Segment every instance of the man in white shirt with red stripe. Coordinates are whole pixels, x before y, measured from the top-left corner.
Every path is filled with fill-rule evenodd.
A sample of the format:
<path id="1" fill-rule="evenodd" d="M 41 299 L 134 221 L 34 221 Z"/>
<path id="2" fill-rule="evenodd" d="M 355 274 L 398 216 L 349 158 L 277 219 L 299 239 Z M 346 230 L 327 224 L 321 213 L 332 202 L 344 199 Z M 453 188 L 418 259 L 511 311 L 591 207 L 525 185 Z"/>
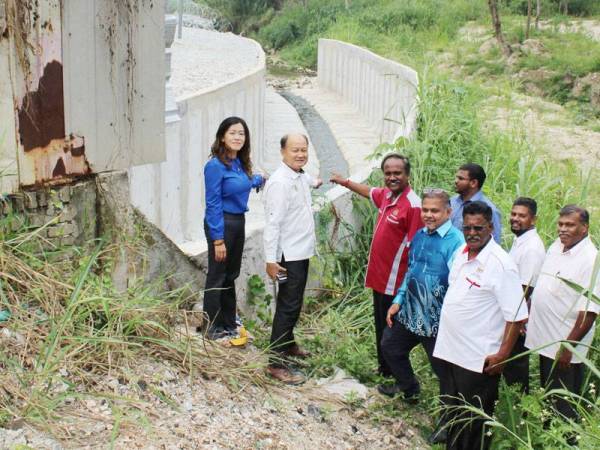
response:
<path id="1" fill-rule="evenodd" d="M 569 341 L 579 355 L 585 358 L 594 335 L 594 322 L 600 310 L 599 305 L 580 293 L 568 284 L 577 285 L 587 290 L 591 287 L 596 296 L 600 296 L 600 287 L 598 282 L 591 286 L 593 270 L 598 251 L 588 236 L 589 222 L 589 212 L 577 205 L 568 205 L 560 210 L 558 224 L 559 238 L 549 247 L 531 302 L 531 312 L 525 344 L 529 349 L 536 350 L 540 357 L 540 384 L 548 389 L 567 389 L 575 394 L 580 394 L 584 376 L 584 365 L 580 357 L 561 344 L 563 340 Z M 575 420 L 578 415 L 572 404 L 562 396 L 557 396 L 553 399 L 556 410 L 563 416 Z"/>
<path id="2" fill-rule="evenodd" d="M 385 188 L 375 188 L 343 178 L 336 174 L 332 176 L 331 181 L 341 185 L 362 196 L 370 199 L 379 210 L 370 250 L 365 286 L 373 290 L 373 295 L 377 351 L 379 367 L 378 371 L 382 376 L 391 377 L 392 373 L 381 351 L 381 340 L 386 324 L 387 312 L 403 280 L 408 267 L 408 251 L 411 240 L 417 231 L 424 226 L 421 217 L 421 200 L 409 185 L 410 171 L 410 162 L 407 157 L 392 152 L 383 158 L 381 165 L 384 177 Z"/>
<path id="3" fill-rule="evenodd" d="M 498 384 L 504 361 L 508 358 L 517 339 L 522 323 L 528 316 L 517 268 L 509 256 L 493 239 L 492 209 L 485 202 L 475 201 L 464 205 L 462 230 L 467 244 L 457 251 L 449 275 L 449 286 L 443 302 L 437 340 L 433 355 L 447 362 L 443 390 L 447 394 L 446 404 L 451 407 L 447 410 L 446 423 L 450 424 L 446 444 L 448 449 L 472 450 L 489 447 L 490 441 L 484 434 L 484 420 L 479 416 L 460 408 L 465 402 L 483 410 L 489 415 L 493 414 L 494 404 L 498 396 Z"/>

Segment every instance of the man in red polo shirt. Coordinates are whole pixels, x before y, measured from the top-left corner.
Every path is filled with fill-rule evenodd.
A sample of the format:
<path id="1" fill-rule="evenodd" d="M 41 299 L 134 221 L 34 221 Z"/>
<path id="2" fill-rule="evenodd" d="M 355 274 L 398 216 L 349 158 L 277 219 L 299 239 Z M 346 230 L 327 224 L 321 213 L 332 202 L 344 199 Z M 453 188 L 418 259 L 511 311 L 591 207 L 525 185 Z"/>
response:
<path id="1" fill-rule="evenodd" d="M 407 270 L 409 245 L 415 233 L 424 226 L 420 216 L 421 200 L 411 188 L 409 184 L 410 170 L 410 163 L 407 157 L 392 152 L 383 158 L 381 166 L 384 176 L 385 188 L 375 188 L 346 179 L 334 173 L 329 181 L 341 185 L 362 196 L 370 199 L 379 210 L 379 213 L 373 234 L 366 277 L 365 286 L 373 289 L 374 313 L 379 367 L 378 372 L 384 376 L 391 376 L 391 372 L 381 353 L 380 343 L 385 326 L 387 312 Z"/>

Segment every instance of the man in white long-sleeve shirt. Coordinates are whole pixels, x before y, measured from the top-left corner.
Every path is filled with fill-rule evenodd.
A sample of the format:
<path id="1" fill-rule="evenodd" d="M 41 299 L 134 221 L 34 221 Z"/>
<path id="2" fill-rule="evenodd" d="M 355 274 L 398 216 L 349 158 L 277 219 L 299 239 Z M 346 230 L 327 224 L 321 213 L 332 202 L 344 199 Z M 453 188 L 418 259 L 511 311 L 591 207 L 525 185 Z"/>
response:
<path id="1" fill-rule="evenodd" d="M 279 283 L 279 291 L 277 297 L 271 337 L 271 348 L 273 352 L 268 369 L 269 374 L 280 381 L 291 384 L 296 384 L 302 381 L 301 377 L 290 372 L 283 362 L 287 356 L 305 357 L 309 354 L 300 348 L 295 342 L 293 330 L 298 320 L 303 302 L 303 297 L 308 275 L 309 259 L 315 252 L 315 228 L 311 204 L 310 188 L 314 180 L 302 171 L 308 160 L 308 139 L 302 134 L 285 135 L 281 140 L 282 163 L 267 181 L 264 193 L 266 227 L 264 231 L 264 244 L 267 275 L 274 280 L 280 275 L 287 276 L 287 281 Z"/>

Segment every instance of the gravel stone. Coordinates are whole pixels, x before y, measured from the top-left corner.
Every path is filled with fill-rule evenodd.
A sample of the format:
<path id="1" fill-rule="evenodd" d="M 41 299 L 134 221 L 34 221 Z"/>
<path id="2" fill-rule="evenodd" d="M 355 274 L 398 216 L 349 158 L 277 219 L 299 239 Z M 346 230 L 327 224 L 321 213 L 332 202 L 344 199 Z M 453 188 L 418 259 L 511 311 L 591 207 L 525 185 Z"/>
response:
<path id="1" fill-rule="evenodd" d="M 172 69 L 170 83 L 174 93 L 177 98 L 190 95 L 202 90 L 231 81 L 255 70 L 261 59 L 260 47 L 252 41 L 230 33 L 223 33 L 195 28 L 183 28 L 182 39 L 176 39 L 172 46 Z M 215 57 L 215 55 L 227 55 L 227 58 L 221 57 Z"/>

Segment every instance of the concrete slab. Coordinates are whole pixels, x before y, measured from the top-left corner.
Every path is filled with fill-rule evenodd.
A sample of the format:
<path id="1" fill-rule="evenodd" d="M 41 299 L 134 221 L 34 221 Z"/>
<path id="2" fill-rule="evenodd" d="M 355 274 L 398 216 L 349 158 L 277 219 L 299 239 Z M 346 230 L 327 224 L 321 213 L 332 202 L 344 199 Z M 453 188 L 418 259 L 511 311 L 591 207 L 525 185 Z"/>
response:
<path id="1" fill-rule="evenodd" d="M 301 88 L 291 88 L 290 90 L 293 94 L 303 98 L 311 104 L 328 124 L 344 157 L 348 163 L 351 175 L 361 172 L 368 166 L 372 167 L 377 166 L 377 162 L 368 162 L 365 158 L 372 153 L 381 142 L 381 138 L 376 129 L 368 124 L 366 119 L 349 103 L 340 96 L 334 93 L 316 86 L 308 86 Z"/>

